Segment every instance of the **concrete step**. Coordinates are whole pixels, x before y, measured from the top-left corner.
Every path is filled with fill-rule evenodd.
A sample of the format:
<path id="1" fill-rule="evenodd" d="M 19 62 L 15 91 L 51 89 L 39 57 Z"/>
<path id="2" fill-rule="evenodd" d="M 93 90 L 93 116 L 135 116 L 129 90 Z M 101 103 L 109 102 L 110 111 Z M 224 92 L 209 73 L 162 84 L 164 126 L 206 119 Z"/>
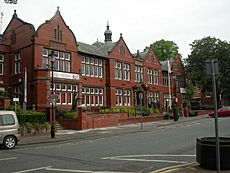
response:
<path id="1" fill-rule="evenodd" d="M 64 129 L 57 121 L 56 123 L 56 129 L 59 130 L 64 130 Z"/>

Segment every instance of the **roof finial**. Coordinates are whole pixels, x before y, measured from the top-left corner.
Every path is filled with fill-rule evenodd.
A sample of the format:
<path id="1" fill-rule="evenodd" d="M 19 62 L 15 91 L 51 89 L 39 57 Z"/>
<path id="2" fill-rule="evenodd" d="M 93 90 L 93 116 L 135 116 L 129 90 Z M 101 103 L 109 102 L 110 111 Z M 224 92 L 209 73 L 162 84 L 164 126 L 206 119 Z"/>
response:
<path id="1" fill-rule="evenodd" d="M 13 17 L 17 17 L 17 14 L 15 9 L 14 12 Z"/>
<path id="2" fill-rule="evenodd" d="M 57 5 L 57 8 L 56 15 L 60 15 L 59 5 L 58 7 Z"/>

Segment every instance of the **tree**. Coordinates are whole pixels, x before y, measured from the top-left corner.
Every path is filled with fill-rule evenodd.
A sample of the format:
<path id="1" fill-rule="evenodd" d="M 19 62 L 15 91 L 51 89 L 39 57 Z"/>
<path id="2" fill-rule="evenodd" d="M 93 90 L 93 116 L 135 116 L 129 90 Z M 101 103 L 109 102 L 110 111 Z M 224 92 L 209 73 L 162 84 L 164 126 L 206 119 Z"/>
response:
<path id="1" fill-rule="evenodd" d="M 155 54 L 158 58 L 160 61 L 164 61 L 168 59 L 175 59 L 178 54 L 178 49 L 179 49 L 177 45 L 172 41 L 168 41 L 163 39 L 158 41 L 157 41 L 150 45 L 150 49 L 151 48 L 153 49 Z"/>
<path id="2" fill-rule="evenodd" d="M 210 37 L 205 37 L 200 40 L 196 40 L 190 45 L 191 47 L 191 53 L 186 61 L 186 70 L 188 77 L 189 80 L 194 84 L 198 85 L 199 88 L 201 88 L 202 92 L 208 91 L 212 91 L 212 83 L 211 78 L 206 75 L 206 72 L 205 61 L 209 59 L 217 59 L 219 63 L 219 69 L 220 73 L 217 77 L 217 93 L 227 95 L 230 93 L 230 81 L 229 77 L 230 71 L 230 46 L 226 41 L 222 41 L 219 39 L 214 38 Z"/>
<path id="3" fill-rule="evenodd" d="M 185 90 L 186 91 L 185 98 L 188 102 L 188 106 L 191 107 L 191 100 L 193 99 L 195 92 L 196 89 L 195 86 L 191 85 L 193 84 L 188 84 L 185 89 Z"/>

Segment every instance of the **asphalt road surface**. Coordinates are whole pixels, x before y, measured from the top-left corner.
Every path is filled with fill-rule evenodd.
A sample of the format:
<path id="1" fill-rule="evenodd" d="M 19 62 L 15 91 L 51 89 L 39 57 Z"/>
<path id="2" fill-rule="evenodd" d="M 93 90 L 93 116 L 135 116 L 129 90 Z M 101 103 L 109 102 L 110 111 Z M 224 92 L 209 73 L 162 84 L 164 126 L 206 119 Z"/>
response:
<path id="1" fill-rule="evenodd" d="M 212 118 L 204 118 L 183 123 L 179 122 L 169 124 L 164 122 L 173 121 L 171 120 L 144 124 L 144 130 L 140 130 L 140 125 L 133 125 L 134 130 L 127 133 L 122 133 L 113 135 L 113 130 L 109 129 L 104 129 L 98 132 L 104 134 L 103 137 L 78 140 L 71 140 L 64 142 L 59 142 L 42 144 L 24 145 L 19 145 L 13 150 L 0 149 L 0 172 L 5 173 L 23 173 L 27 172 L 40 173 L 69 172 L 90 173 L 145 173 L 171 166 L 195 162 L 196 158 L 195 154 L 196 146 L 196 139 L 200 137 L 215 136 L 214 119 Z M 219 118 L 219 135 L 221 136 L 230 137 L 230 118 Z M 156 126 L 156 123 L 163 123 L 161 125 Z"/>

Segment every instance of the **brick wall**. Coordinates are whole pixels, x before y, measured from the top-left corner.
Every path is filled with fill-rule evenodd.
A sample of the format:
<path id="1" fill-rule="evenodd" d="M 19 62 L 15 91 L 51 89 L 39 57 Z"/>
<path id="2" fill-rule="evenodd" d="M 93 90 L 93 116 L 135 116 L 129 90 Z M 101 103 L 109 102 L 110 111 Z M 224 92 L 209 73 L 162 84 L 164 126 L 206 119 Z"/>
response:
<path id="1" fill-rule="evenodd" d="M 140 118 L 142 117 L 130 118 L 129 118 L 127 113 L 117 113 L 99 114 L 101 113 L 93 114 L 88 114 L 80 109 L 79 112 L 78 118 L 76 119 L 71 120 L 59 119 L 58 121 L 64 128 L 65 129 L 70 129 L 81 130 L 98 128 L 107 127 L 112 127 L 120 125 L 132 124 L 144 122 L 149 122 L 158 121 L 163 119 L 163 116 L 158 114 L 148 117 L 143 117 L 143 119 Z"/>

